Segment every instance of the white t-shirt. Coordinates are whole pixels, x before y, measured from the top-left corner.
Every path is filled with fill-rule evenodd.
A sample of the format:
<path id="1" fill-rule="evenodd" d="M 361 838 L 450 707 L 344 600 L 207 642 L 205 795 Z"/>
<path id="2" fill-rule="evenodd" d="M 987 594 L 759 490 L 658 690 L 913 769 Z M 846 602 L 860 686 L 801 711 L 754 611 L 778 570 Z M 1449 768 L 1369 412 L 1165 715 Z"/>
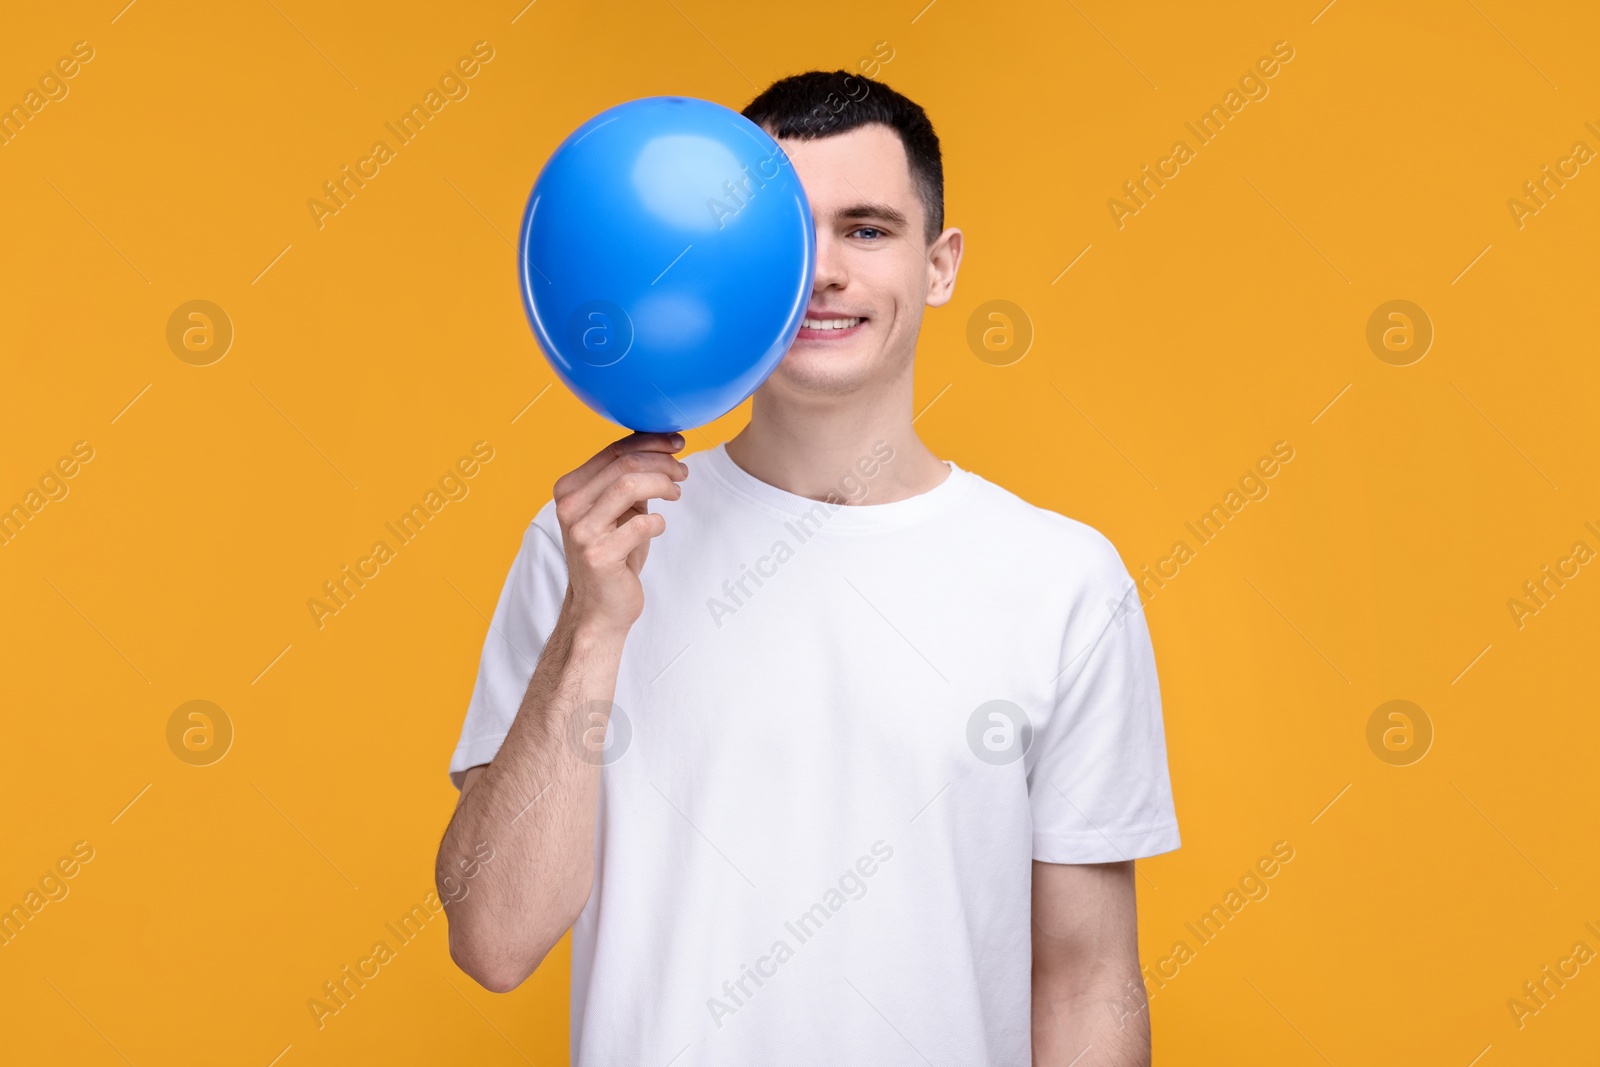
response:
<path id="1" fill-rule="evenodd" d="M 690 456 L 681 499 L 650 502 L 667 519 L 642 572 L 646 608 L 626 639 L 604 752 L 590 736 L 591 757 L 602 763 L 593 893 L 572 930 L 571 1048 L 576 1065 L 935 1064 L 1030 1064 L 1031 862 L 1108 863 L 1179 848 L 1153 652 L 1135 588 L 1110 542 L 1086 525 L 1032 505 L 952 462 L 946 480 L 923 494 L 882 504 L 831 505 L 786 492 L 743 471 L 720 446 Z M 553 501 L 530 524 L 498 602 L 458 746 L 450 763 L 452 779 L 494 757 L 512 722 L 563 600 L 567 576 Z M 859 499 L 893 455 L 882 442 L 839 480 L 840 499 Z"/>

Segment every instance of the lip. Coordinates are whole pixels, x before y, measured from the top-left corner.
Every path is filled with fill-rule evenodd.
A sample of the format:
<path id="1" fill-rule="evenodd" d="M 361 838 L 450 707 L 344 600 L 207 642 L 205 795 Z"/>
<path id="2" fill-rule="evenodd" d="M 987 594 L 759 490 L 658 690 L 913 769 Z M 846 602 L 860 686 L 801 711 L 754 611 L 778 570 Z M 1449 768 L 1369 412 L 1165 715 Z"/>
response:
<path id="1" fill-rule="evenodd" d="M 855 335 L 871 322 L 870 318 L 835 312 L 818 313 L 808 309 L 805 317 L 819 319 L 836 319 L 860 317 L 861 321 L 854 326 L 843 329 L 818 329 L 801 327 L 796 336 L 796 340 L 832 342 L 847 340 Z"/>

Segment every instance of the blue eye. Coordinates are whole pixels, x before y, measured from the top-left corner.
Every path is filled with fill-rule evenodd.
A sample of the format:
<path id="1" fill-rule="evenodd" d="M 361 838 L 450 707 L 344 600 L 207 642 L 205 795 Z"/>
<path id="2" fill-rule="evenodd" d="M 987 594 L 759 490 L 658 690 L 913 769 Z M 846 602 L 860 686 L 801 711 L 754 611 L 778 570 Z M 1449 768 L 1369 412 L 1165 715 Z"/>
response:
<path id="1" fill-rule="evenodd" d="M 860 227 L 852 233 L 859 234 L 867 230 L 880 236 L 885 232 L 880 229 L 873 227 Z"/>

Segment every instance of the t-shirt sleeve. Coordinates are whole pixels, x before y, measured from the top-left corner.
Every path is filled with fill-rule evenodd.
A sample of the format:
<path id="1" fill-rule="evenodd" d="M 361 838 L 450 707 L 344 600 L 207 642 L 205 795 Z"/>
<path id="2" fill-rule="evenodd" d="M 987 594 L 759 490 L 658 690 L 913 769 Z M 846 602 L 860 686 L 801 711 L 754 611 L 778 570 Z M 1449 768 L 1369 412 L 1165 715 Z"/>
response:
<path id="1" fill-rule="evenodd" d="M 1111 545 L 1101 538 L 1084 595 L 1074 603 L 1056 681 L 1056 700 L 1033 741 L 1028 783 L 1033 824 L 1033 859 L 1053 863 L 1103 863 L 1147 857 L 1179 848 L 1180 842 L 1168 768 L 1160 694 L 1153 650 L 1138 591 Z"/>
<path id="2" fill-rule="evenodd" d="M 537 663 L 559 615 L 567 586 L 567 569 L 553 502 L 547 503 L 526 530 L 519 550 L 513 561 L 484 640 L 477 676 L 458 743 L 449 764 L 450 781 L 459 789 L 467 769 L 493 760 L 519 709 Z"/>

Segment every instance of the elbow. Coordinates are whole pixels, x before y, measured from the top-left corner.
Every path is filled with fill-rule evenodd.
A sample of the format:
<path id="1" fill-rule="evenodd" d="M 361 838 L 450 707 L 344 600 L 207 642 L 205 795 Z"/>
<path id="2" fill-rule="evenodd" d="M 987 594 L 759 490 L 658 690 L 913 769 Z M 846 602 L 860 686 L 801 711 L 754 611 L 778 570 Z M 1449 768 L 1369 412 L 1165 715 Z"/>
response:
<path id="1" fill-rule="evenodd" d="M 483 988 L 496 993 L 509 993 L 534 973 L 580 915 L 590 896 L 592 877 L 560 886 L 550 886 L 542 902 L 538 893 L 532 898 L 493 898 L 477 891 L 446 906 L 449 952 L 456 965 Z M 516 921 L 507 921 L 507 916 L 520 914 Z"/>
<path id="2" fill-rule="evenodd" d="M 487 927 L 468 918 L 451 922 L 449 928 L 449 950 L 452 959 L 461 970 L 486 990 L 497 993 L 508 993 L 517 988 L 534 973 L 566 933 L 581 911 L 579 907 L 552 917 L 553 922 L 515 933 L 500 927 Z"/>
<path id="3" fill-rule="evenodd" d="M 502 994 L 510 993 L 518 987 L 532 972 L 519 973 L 518 969 L 506 968 L 480 967 L 471 966 L 458 959 L 457 963 L 465 973 L 483 988 L 493 993 Z"/>
<path id="4" fill-rule="evenodd" d="M 521 952 L 508 951 L 505 946 L 496 946 L 494 951 L 485 951 L 452 935 L 450 942 L 450 955 L 460 970 L 486 990 L 500 994 L 509 993 L 522 984 L 541 964 L 550 946 L 529 956 Z"/>

